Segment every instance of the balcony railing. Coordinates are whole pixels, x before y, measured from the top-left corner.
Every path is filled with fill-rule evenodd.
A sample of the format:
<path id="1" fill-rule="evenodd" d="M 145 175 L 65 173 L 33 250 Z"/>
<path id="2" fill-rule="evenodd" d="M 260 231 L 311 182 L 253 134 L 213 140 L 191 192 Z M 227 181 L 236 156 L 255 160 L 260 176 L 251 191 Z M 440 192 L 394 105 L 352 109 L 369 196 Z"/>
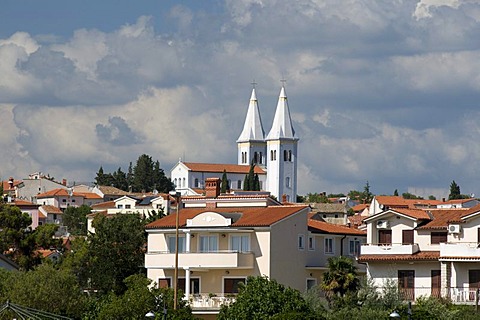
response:
<path id="1" fill-rule="evenodd" d="M 234 302 L 235 302 L 236 296 L 235 294 L 225 294 L 221 293 L 215 294 L 210 293 L 208 294 L 192 294 L 189 300 L 190 306 L 193 311 L 201 309 L 219 309 L 223 305 L 229 305 Z"/>
<path id="2" fill-rule="evenodd" d="M 480 243 L 474 242 L 460 242 L 456 243 L 440 243 L 440 257 L 480 257 Z"/>
<path id="3" fill-rule="evenodd" d="M 419 251 L 419 244 L 404 244 L 400 243 L 382 244 L 361 244 L 361 255 L 372 254 L 413 254 Z"/>
<path id="4" fill-rule="evenodd" d="M 474 288 L 463 287 L 447 288 L 433 287 L 435 288 L 427 287 L 414 287 L 412 288 L 399 288 L 400 298 L 405 301 L 411 301 L 413 302 L 420 297 L 430 297 L 443 298 L 449 300 L 453 303 L 458 304 L 474 304 L 476 300 L 475 296 L 478 289 Z M 378 288 L 378 290 L 382 291 L 382 288 Z"/>
<path id="5" fill-rule="evenodd" d="M 178 266 L 182 268 L 184 267 L 197 268 L 236 268 L 251 269 L 254 265 L 254 254 L 251 252 L 241 252 L 229 250 L 220 250 L 213 252 L 183 252 L 178 254 Z M 147 252 L 145 256 L 145 268 L 163 268 L 167 269 L 174 268 L 175 264 L 175 253 L 157 251 Z"/>

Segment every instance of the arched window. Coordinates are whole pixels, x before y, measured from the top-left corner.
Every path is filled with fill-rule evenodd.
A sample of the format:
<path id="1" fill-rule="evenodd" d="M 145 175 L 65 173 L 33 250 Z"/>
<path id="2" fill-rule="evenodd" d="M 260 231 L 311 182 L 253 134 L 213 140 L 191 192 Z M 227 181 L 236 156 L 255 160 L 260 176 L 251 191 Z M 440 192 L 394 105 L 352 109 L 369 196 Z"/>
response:
<path id="1" fill-rule="evenodd" d="M 287 161 L 288 159 L 288 151 L 286 150 L 284 150 L 284 161 Z"/>
<path id="2" fill-rule="evenodd" d="M 263 155 L 261 151 L 259 154 L 259 163 L 262 164 L 263 160 L 262 161 Z"/>
<path id="3" fill-rule="evenodd" d="M 179 186 L 177 184 L 177 177 L 176 179 L 175 177 L 174 182 L 175 187 Z"/>
<path id="4" fill-rule="evenodd" d="M 273 150 L 271 150 L 270 157 L 273 162 L 274 159 L 274 154 Z"/>
<path id="5" fill-rule="evenodd" d="M 258 163 L 258 153 L 256 152 L 254 152 L 253 164 L 254 162 L 255 164 Z"/>
<path id="6" fill-rule="evenodd" d="M 194 187 L 197 188 L 199 187 L 199 182 L 198 178 L 195 178 L 194 183 Z"/>
<path id="7" fill-rule="evenodd" d="M 276 160 L 276 150 L 274 150 L 274 159 L 272 160 Z"/>
<path id="8" fill-rule="evenodd" d="M 285 179 L 286 183 L 286 187 L 290 188 L 290 177 L 286 177 L 286 181 Z"/>
<path id="9" fill-rule="evenodd" d="M 186 180 L 187 179 L 183 178 L 183 182 L 182 187 L 186 187 Z"/>
<path id="10" fill-rule="evenodd" d="M 291 163 L 292 159 L 292 152 L 290 149 L 288 152 L 288 161 L 290 161 Z"/>

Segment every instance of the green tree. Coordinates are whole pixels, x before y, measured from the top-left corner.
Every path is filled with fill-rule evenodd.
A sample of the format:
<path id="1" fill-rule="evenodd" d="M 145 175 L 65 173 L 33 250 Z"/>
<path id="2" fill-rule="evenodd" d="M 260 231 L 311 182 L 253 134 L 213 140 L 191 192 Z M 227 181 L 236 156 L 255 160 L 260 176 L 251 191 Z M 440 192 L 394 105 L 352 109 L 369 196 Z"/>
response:
<path id="1" fill-rule="evenodd" d="M 328 203 L 330 202 L 325 193 L 308 193 L 306 199 L 307 202 L 312 203 Z"/>
<path id="2" fill-rule="evenodd" d="M 147 224 L 157 220 L 165 216 L 164 209 L 162 206 L 161 208 L 157 209 L 157 211 L 154 210 L 150 211 L 149 215 L 143 220 L 145 220 L 145 224 Z"/>
<path id="3" fill-rule="evenodd" d="M 243 190 L 246 191 L 250 190 L 250 186 L 248 176 L 249 175 L 245 175 L 243 187 Z"/>
<path id="4" fill-rule="evenodd" d="M 83 205 L 79 207 L 70 206 L 63 212 L 63 222 L 66 227 L 71 235 L 87 235 L 87 215 L 91 213 L 91 209 L 88 205 Z"/>
<path id="5" fill-rule="evenodd" d="M 127 177 L 127 184 L 128 188 L 124 191 L 127 191 L 131 192 L 133 190 L 131 190 L 133 186 L 134 175 L 133 171 L 132 162 L 130 162 L 129 165 L 127 174 L 126 179 Z"/>
<path id="6" fill-rule="evenodd" d="M 453 180 L 451 184 L 450 185 L 450 193 L 448 199 L 450 200 L 457 199 L 461 199 L 462 197 L 461 198 L 460 186 Z"/>
<path id="7" fill-rule="evenodd" d="M 100 166 L 99 170 L 96 174 L 95 180 L 95 184 L 98 185 L 111 186 L 113 182 L 113 178 L 111 174 L 105 174 L 102 166 Z"/>
<path id="8" fill-rule="evenodd" d="M 396 189 L 395 188 L 393 196 L 394 195 L 395 196 L 399 196 L 398 190 Z"/>
<path id="9" fill-rule="evenodd" d="M 86 300 L 80 288 L 74 275 L 67 270 L 58 270 L 47 264 L 44 264 L 31 271 L 15 273 L 8 281 L 8 288 L 7 297 L 11 302 L 32 308 L 70 317 L 79 318 L 85 307 Z"/>
<path id="10" fill-rule="evenodd" d="M 344 256 L 330 257 L 327 263 L 328 270 L 323 274 L 323 278 L 321 284 L 321 288 L 326 291 L 327 295 L 331 302 L 335 302 L 334 300 L 338 297 L 343 298 L 348 293 L 356 292 L 359 287 L 360 283 L 357 273 L 357 269 L 354 264 L 352 259 Z"/>
<path id="11" fill-rule="evenodd" d="M 374 195 L 372 194 L 370 190 L 370 186 L 368 181 L 367 180 L 365 185 L 362 197 L 362 202 L 365 203 L 370 203 L 372 200 Z"/>
<path id="12" fill-rule="evenodd" d="M 59 267 L 61 269 L 68 270 L 73 273 L 76 277 L 80 286 L 85 289 L 88 288 L 89 284 L 90 275 L 92 267 L 92 258 L 89 250 L 90 242 L 84 237 L 74 237 L 71 241 L 70 250 L 64 252 L 64 255 L 61 263 Z"/>
<path id="13" fill-rule="evenodd" d="M 256 191 L 260 190 L 259 181 L 256 183 L 254 170 L 255 166 L 252 161 L 250 166 L 249 173 L 245 176 L 244 183 L 244 189 L 242 190 L 249 191 Z"/>
<path id="14" fill-rule="evenodd" d="M 428 198 L 430 200 L 436 200 L 436 197 L 433 195 L 429 195 Z"/>
<path id="15" fill-rule="evenodd" d="M 225 193 L 230 191 L 230 186 L 228 180 L 227 174 L 225 168 L 222 175 L 221 184 L 221 193 Z"/>
<path id="16" fill-rule="evenodd" d="M 135 166 L 133 170 L 132 188 L 134 192 L 150 192 L 155 189 L 160 192 L 168 192 L 174 188 L 173 184 L 170 179 L 165 176 L 163 169 L 161 169 L 158 161 L 155 162 L 154 163 L 150 155 L 143 154 L 138 158 Z"/>
<path id="17" fill-rule="evenodd" d="M 423 199 L 423 197 L 417 196 L 411 193 L 405 192 L 406 193 L 402 193 L 402 197 L 405 199 Z"/>
<path id="18" fill-rule="evenodd" d="M 126 173 L 122 171 L 120 167 L 116 170 L 118 171 L 113 172 L 112 177 L 113 182 L 113 186 L 119 189 L 126 191 L 128 190 L 128 184 L 127 177 Z"/>
<path id="19" fill-rule="evenodd" d="M 91 258 L 90 275 L 93 287 L 101 290 L 105 292 L 113 291 L 117 293 L 121 293 L 125 290 L 124 279 L 131 275 L 143 272 L 144 258 L 144 247 L 146 240 L 144 229 L 144 223 L 138 215 L 132 214 L 118 214 L 112 217 L 98 216 L 94 219 L 93 224 L 96 232 L 88 239 L 90 240 L 89 253 Z"/>
<path id="20" fill-rule="evenodd" d="M 254 191 L 260 191 L 261 187 L 260 189 L 260 182 L 258 174 L 255 174 L 254 179 Z"/>
<path id="21" fill-rule="evenodd" d="M 270 280 L 265 276 L 253 277 L 251 276 L 247 278 L 247 284 L 239 287 L 239 293 L 235 302 L 229 306 L 222 306 L 219 315 L 217 319 L 222 320 L 230 319 L 243 320 L 249 320 L 254 319 L 258 320 L 265 319 L 312 319 L 313 311 L 303 298 L 299 291 L 285 286 L 274 280 Z"/>

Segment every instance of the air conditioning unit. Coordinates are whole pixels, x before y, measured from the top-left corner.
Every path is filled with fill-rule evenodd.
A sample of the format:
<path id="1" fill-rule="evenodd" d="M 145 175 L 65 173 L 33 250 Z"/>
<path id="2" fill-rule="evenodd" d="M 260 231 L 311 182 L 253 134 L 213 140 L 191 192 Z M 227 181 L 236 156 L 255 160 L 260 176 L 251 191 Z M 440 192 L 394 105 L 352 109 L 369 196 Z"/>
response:
<path id="1" fill-rule="evenodd" d="M 389 221 L 385 220 L 381 220 L 377 221 L 377 228 L 380 229 L 386 229 L 390 227 Z"/>
<path id="2" fill-rule="evenodd" d="M 459 234 L 461 231 L 461 226 L 457 224 L 451 224 L 453 225 L 449 225 L 448 229 L 449 233 L 454 234 Z"/>

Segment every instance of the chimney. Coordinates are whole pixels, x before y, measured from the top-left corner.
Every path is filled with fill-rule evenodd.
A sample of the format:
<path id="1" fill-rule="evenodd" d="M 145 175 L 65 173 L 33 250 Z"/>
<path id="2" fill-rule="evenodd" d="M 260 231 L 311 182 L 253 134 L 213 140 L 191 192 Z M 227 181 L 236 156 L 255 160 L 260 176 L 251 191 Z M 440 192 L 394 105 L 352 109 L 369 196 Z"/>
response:
<path id="1" fill-rule="evenodd" d="M 14 182 L 14 178 L 12 177 L 10 177 L 8 181 L 9 189 L 13 189 Z"/>
<path id="2" fill-rule="evenodd" d="M 286 194 L 282 194 L 282 203 L 286 203 L 287 201 L 287 195 Z"/>
<path id="3" fill-rule="evenodd" d="M 67 184 L 67 179 L 62 179 L 62 185 L 66 186 Z"/>
<path id="4" fill-rule="evenodd" d="M 220 178 L 207 178 L 205 182 L 206 196 L 208 198 L 217 198 L 220 193 L 220 182 L 221 182 Z"/>
<path id="5" fill-rule="evenodd" d="M 446 199 L 444 198 L 442 198 L 442 202 L 446 202 Z"/>

